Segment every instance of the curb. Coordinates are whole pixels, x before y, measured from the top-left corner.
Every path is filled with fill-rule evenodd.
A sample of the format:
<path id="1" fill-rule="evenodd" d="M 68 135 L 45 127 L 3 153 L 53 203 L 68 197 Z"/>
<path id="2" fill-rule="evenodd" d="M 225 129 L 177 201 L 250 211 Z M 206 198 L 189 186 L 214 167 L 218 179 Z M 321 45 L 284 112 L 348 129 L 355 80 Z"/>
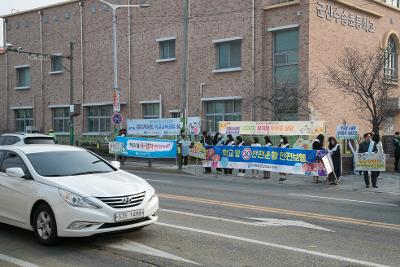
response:
<path id="1" fill-rule="evenodd" d="M 148 172 L 159 173 L 176 174 L 185 175 L 194 176 L 193 174 L 186 172 L 182 170 L 175 169 L 159 168 L 140 167 L 127 167 L 123 166 L 121 169 L 125 171 L 135 171 Z"/>

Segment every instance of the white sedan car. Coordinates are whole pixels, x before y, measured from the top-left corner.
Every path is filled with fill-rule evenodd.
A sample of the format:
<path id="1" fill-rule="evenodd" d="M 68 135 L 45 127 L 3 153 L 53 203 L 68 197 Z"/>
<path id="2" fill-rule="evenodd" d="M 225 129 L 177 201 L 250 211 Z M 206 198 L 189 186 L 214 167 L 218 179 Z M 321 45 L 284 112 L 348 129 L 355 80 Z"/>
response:
<path id="1" fill-rule="evenodd" d="M 39 242 L 44 245 L 53 245 L 59 237 L 82 237 L 102 233 L 133 229 L 138 229 L 156 222 L 158 218 L 155 214 L 159 208 L 159 201 L 154 188 L 141 178 L 135 175 L 119 170 L 119 162 L 113 162 L 109 163 L 93 153 L 76 147 L 55 145 L 31 145 L 27 146 L 0 146 L 0 222 L 20 227 L 34 231 Z"/>

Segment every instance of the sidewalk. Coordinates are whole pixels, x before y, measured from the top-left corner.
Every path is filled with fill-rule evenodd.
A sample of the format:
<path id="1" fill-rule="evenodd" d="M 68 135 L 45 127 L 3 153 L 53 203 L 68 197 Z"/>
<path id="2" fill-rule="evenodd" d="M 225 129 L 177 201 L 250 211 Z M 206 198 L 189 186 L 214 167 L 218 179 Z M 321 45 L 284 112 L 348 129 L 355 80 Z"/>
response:
<path id="1" fill-rule="evenodd" d="M 337 186 L 333 185 L 328 185 L 323 178 L 321 179 L 322 183 L 316 185 L 312 183 L 312 177 L 297 175 L 287 175 L 287 180 L 283 182 L 278 182 L 279 174 L 275 173 L 271 173 L 271 178 L 267 180 L 263 179 L 261 170 L 260 172 L 261 176 L 255 177 L 251 176 L 251 170 L 246 170 L 246 176 L 243 177 L 237 176 L 237 170 L 235 170 L 232 176 L 227 176 L 223 174 L 216 174 L 214 169 L 212 174 L 203 174 L 204 168 L 200 165 L 190 165 L 180 170 L 173 164 L 154 162 L 149 169 L 147 162 L 137 162 L 129 161 L 124 165 L 122 165 L 122 169 L 130 171 L 142 171 L 175 174 L 181 174 L 202 177 L 211 175 L 217 178 L 229 178 L 230 180 L 247 181 L 264 181 L 268 183 L 305 187 L 314 186 L 318 189 L 328 189 L 344 191 L 357 192 L 361 193 L 366 192 L 380 193 L 400 196 L 400 174 L 396 173 L 388 173 L 384 172 L 380 174 L 378 181 L 378 188 L 365 188 L 364 180 L 362 175 L 355 174 L 342 176 L 341 179 L 341 184 Z"/>

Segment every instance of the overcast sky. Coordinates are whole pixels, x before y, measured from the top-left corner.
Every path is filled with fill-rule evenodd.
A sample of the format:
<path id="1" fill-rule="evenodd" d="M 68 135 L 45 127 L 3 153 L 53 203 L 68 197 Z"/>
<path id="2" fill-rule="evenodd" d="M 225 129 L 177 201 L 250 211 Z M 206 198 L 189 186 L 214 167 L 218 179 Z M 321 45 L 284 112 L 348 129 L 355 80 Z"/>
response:
<path id="1" fill-rule="evenodd" d="M 10 14 L 10 13 L 18 11 L 22 11 L 31 9 L 56 3 L 60 2 L 64 2 L 68 0 L 0 0 L 0 15 Z M 0 32 L 0 46 L 4 45 L 3 44 L 3 24 L 1 19 Z"/>

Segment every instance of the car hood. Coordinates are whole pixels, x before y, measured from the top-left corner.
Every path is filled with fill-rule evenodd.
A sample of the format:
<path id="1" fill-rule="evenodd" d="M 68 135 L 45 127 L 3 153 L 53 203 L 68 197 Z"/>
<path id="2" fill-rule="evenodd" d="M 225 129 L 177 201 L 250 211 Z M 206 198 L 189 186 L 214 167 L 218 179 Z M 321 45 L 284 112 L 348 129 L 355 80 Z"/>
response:
<path id="1" fill-rule="evenodd" d="M 152 188 L 145 180 L 135 175 L 134 175 L 121 170 L 115 172 L 74 176 L 56 177 L 42 177 L 44 183 L 81 195 L 83 197 L 108 197 L 130 195 L 148 190 Z"/>

